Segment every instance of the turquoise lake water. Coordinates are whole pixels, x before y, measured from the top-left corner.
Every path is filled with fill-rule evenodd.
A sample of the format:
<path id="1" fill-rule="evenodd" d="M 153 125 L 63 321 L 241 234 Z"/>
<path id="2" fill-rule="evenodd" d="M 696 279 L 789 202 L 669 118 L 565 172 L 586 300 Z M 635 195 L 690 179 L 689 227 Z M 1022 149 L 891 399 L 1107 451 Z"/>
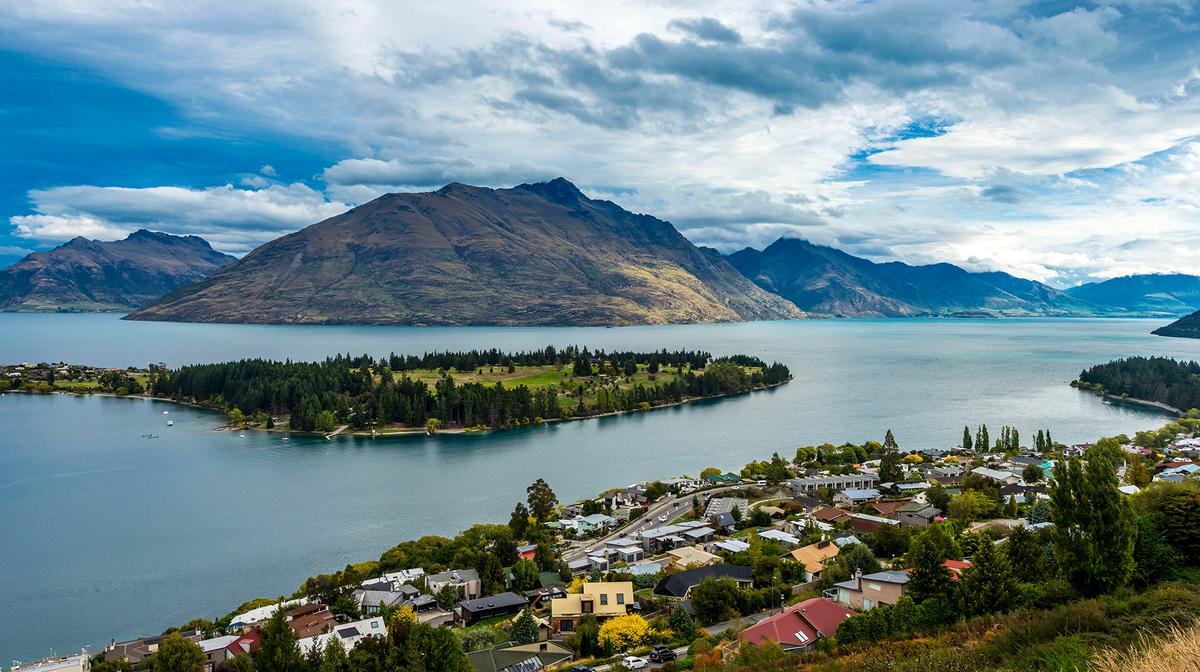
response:
<path id="1" fill-rule="evenodd" d="M 503 522 L 531 481 L 544 477 L 566 502 L 638 480 L 698 472 L 708 466 L 733 469 L 777 451 L 789 458 L 800 444 L 880 439 L 890 427 L 904 449 L 956 445 L 964 424 L 1016 425 L 1027 438 L 1046 426 L 1062 443 L 1159 426 L 1164 416 L 1136 406 L 1110 404 L 1066 386 L 1084 367 L 1120 356 L 1150 353 L 1200 359 L 1200 341 L 1154 337 L 1148 333 L 1166 320 L 837 320 L 630 328 L 431 328 L 239 326 L 125 322 L 112 315 L 0 315 L 0 360 L 10 362 L 57 360 L 115 366 L 216 361 L 252 356 L 315 360 L 336 352 L 383 354 L 493 347 L 509 350 L 573 344 L 634 350 L 689 348 L 720 354 L 745 353 L 788 364 L 796 381 L 775 390 L 646 413 L 485 435 L 330 441 L 213 431 L 222 420 L 208 413 L 153 401 L 7 394 L 0 401 L 0 665 L 149 633 L 197 616 L 217 617 L 249 598 L 290 593 L 307 576 L 375 557 L 398 541 L 433 533 L 450 534 L 475 522 Z"/>

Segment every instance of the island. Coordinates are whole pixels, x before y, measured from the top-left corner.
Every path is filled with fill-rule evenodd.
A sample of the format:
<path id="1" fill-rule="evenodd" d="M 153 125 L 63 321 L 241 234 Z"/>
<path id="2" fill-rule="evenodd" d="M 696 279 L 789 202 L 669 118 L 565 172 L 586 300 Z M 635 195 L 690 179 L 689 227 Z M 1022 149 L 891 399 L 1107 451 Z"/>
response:
<path id="1" fill-rule="evenodd" d="M 715 357 L 702 351 L 608 352 L 571 346 L 560 349 L 552 346 L 538 350 L 510 353 L 492 349 L 383 357 L 339 355 L 315 363 L 254 359 L 171 368 L 157 363 L 143 369 L 99 369 L 61 364 L 13 365 L 5 368 L 4 388 L 32 392 L 110 393 L 119 396 L 147 396 L 224 412 L 231 428 L 325 433 L 356 433 L 376 436 L 493 430 L 620 413 L 646 411 L 700 399 L 722 397 L 781 385 L 793 379 L 787 366 L 746 355 Z"/>

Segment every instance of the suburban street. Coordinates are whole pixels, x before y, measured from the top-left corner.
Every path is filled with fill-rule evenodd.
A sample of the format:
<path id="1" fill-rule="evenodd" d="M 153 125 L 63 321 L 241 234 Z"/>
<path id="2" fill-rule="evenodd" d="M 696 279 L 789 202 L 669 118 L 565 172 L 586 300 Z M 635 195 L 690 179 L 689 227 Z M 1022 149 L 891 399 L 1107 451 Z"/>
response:
<path id="1" fill-rule="evenodd" d="M 569 563 L 585 557 L 589 549 L 596 550 L 602 549 L 607 542 L 623 537 L 631 537 L 645 530 L 663 526 L 686 513 L 691 509 L 693 497 L 700 496 L 707 498 L 729 491 L 744 488 L 748 484 L 740 483 L 704 490 L 698 490 L 684 495 L 666 498 L 650 506 L 647 513 L 631 523 L 616 529 L 604 537 L 573 542 L 576 546 L 563 554 L 564 560 Z M 666 520 L 659 520 L 665 514 Z"/>

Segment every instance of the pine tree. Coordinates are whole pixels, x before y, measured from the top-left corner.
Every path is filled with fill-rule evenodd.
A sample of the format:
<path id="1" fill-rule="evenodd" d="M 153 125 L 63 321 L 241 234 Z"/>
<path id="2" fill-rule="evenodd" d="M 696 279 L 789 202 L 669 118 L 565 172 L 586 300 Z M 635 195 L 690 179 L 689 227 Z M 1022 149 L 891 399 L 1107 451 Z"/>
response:
<path id="1" fill-rule="evenodd" d="M 286 610 L 280 605 L 262 629 L 260 648 L 254 659 L 255 672 L 303 672 L 306 666 L 300 650 L 295 632 L 286 620 Z"/>
<path id="2" fill-rule="evenodd" d="M 950 594 L 953 587 L 949 569 L 944 566 L 945 561 L 957 555 L 955 543 L 948 533 L 944 524 L 935 524 L 928 527 L 911 540 L 908 556 L 909 565 L 913 568 L 911 577 L 907 585 L 908 592 L 917 603 L 936 596 L 945 596 Z"/>
<path id="3" fill-rule="evenodd" d="M 980 428 L 980 437 L 976 445 L 977 452 L 988 452 L 990 445 L 990 438 L 986 424 L 982 424 Z"/>
<path id="4" fill-rule="evenodd" d="M 963 450 L 968 451 L 972 450 L 972 443 L 971 434 L 969 428 L 965 426 L 963 434 L 962 445 Z"/>
<path id="5" fill-rule="evenodd" d="M 885 483 L 890 482 L 897 482 L 903 479 L 903 472 L 901 466 L 901 458 L 899 452 L 899 447 L 890 429 L 886 433 L 884 443 L 884 451 L 881 458 L 879 474 L 880 481 Z"/>
<path id="6" fill-rule="evenodd" d="M 513 622 L 510 634 L 510 639 L 519 644 L 530 644 L 536 642 L 539 638 L 538 626 L 529 609 L 525 609 L 521 613 Z"/>
<path id="7" fill-rule="evenodd" d="M 994 544 L 989 542 L 981 545 L 973 555 L 971 566 L 965 569 L 958 583 L 958 591 L 963 614 L 967 616 L 981 615 L 1006 611 L 1012 607 L 1017 595 L 1017 583 L 1009 558 Z"/>

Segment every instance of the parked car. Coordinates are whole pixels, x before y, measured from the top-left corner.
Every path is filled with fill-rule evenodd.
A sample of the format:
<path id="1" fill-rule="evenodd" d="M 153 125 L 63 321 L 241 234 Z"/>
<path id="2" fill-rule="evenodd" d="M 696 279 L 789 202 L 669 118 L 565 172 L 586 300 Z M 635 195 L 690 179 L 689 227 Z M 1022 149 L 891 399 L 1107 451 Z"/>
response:
<path id="1" fill-rule="evenodd" d="M 659 516 L 659 521 L 663 522 L 667 522 L 669 518 L 667 514 L 664 514 Z"/>
<path id="2" fill-rule="evenodd" d="M 634 670 L 644 669 L 648 663 L 646 659 L 635 656 L 627 656 L 621 660 L 621 664 L 627 669 Z"/>
<path id="3" fill-rule="evenodd" d="M 648 657 L 650 662 L 655 663 L 663 663 L 676 660 L 677 659 L 677 655 L 674 650 L 664 646 L 657 646 L 653 648 Z"/>

